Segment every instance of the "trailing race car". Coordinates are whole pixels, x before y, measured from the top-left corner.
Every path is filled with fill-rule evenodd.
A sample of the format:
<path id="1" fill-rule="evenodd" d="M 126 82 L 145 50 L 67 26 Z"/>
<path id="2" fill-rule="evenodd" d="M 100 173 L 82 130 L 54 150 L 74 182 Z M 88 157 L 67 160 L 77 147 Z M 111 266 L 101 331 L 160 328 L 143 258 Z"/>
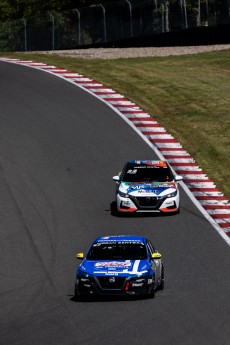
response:
<path id="1" fill-rule="evenodd" d="M 103 295 L 137 296 L 142 295 L 154 298 L 156 289 L 164 289 L 164 268 L 161 257 L 161 254 L 157 252 L 150 241 L 146 238 L 142 236 L 131 236 L 124 235 L 120 236 L 110 236 L 100 237 L 95 240 L 90 247 L 86 255 L 79 253 L 75 256 L 83 261 L 77 269 L 76 273 L 75 294 L 75 298 L 80 298 L 84 296 Z"/>
<path id="2" fill-rule="evenodd" d="M 113 177 L 113 180 L 117 182 L 116 195 L 117 212 L 168 212 L 179 213 L 180 209 L 178 182 L 184 178 L 178 175 L 174 175 L 174 174 L 166 161 L 146 160 L 132 160 L 127 162 L 119 175 Z"/>

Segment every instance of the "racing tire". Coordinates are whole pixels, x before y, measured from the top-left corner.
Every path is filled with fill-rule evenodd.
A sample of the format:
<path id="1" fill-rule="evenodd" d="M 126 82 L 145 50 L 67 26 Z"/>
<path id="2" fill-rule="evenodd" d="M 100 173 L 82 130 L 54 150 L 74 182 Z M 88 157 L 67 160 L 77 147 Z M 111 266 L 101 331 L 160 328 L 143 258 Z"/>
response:
<path id="1" fill-rule="evenodd" d="M 117 203 L 115 202 L 114 201 L 111 205 L 111 215 L 117 217 L 121 217 L 123 216 L 122 212 L 119 212 L 117 207 Z"/>
<path id="2" fill-rule="evenodd" d="M 150 288 L 148 294 L 148 298 L 152 298 L 151 299 L 155 298 L 155 290 L 154 283 Z"/>
<path id="3" fill-rule="evenodd" d="M 77 288 L 75 285 L 75 289 L 74 300 L 76 301 L 80 301 L 81 299 L 81 295 L 78 293 Z"/>
<path id="4" fill-rule="evenodd" d="M 162 268 L 161 277 L 161 282 L 159 286 L 158 285 L 158 290 L 164 290 L 164 268 Z"/>
<path id="5" fill-rule="evenodd" d="M 175 214 L 180 214 L 180 207 L 178 207 L 177 212 L 176 210 Z"/>
<path id="6" fill-rule="evenodd" d="M 160 290 L 164 290 L 164 279 L 161 279 L 161 282 L 158 288 Z"/>

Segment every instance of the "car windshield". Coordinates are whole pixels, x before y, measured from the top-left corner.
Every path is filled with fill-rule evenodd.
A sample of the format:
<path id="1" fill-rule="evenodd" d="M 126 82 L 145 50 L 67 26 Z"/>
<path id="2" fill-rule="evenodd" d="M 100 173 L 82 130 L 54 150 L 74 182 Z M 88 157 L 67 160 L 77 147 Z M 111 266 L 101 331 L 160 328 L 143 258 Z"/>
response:
<path id="1" fill-rule="evenodd" d="M 144 167 L 138 168 L 140 167 L 128 167 L 125 172 L 122 178 L 123 181 L 128 182 L 145 182 L 149 181 L 162 182 L 169 182 L 173 180 L 173 178 L 170 169 L 167 167 Z"/>
<path id="2" fill-rule="evenodd" d="M 146 259 L 147 257 L 147 253 L 145 245 L 142 243 L 116 243 L 118 242 L 112 243 L 97 242 L 91 247 L 89 252 L 86 258 L 88 260 L 137 260 Z"/>

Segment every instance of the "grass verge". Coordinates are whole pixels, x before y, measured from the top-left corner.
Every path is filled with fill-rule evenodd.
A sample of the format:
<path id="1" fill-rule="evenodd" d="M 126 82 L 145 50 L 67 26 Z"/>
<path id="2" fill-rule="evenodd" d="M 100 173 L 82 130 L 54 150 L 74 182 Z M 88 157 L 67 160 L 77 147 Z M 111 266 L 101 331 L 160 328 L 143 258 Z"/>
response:
<path id="1" fill-rule="evenodd" d="M 54 55 L 27 53 L 0 53 L 0 56 L 27 59 L 42 62 L 83 74 L 113 89 L 138 105 L 157 120 L 194 158 L 196 162 L 228 198 L 230 198 L 230 50 L 192 55 L 161 57 L 101 60 L 87 60 L 63 57 Z"/>

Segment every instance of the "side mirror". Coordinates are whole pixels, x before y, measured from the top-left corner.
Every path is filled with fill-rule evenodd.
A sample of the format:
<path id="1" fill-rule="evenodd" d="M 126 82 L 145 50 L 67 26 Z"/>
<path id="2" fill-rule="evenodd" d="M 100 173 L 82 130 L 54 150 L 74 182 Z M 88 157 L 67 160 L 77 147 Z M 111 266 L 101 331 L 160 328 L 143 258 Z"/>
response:
<path id="1" fill-rule="evenodd" d="M 113 180 L 117 182 L 121 181 L 120 180 L 120 177 L 118 176 L 113 176 Z"/>
<path id="2" fill-rule="evenodd" d="M 162 257 L 162 255 L 160 253 L 156 252 L 154 253 L 153 253 L 151 258 L 154 259 L 161 259 Z"/>
<path id="3" fill-rule="evenodd" d="M 179 175 L 177 175 L 174 177 L 175 181 L 179 182 L 177 181 L 182 181 L 183 179 L 183 177 Z"/>
<path id="4" fill-rule="evenodd" d="M 83 260 L 84 258 L 84 253 L 77 253 L 76 256 L 77 259 Z"/>

